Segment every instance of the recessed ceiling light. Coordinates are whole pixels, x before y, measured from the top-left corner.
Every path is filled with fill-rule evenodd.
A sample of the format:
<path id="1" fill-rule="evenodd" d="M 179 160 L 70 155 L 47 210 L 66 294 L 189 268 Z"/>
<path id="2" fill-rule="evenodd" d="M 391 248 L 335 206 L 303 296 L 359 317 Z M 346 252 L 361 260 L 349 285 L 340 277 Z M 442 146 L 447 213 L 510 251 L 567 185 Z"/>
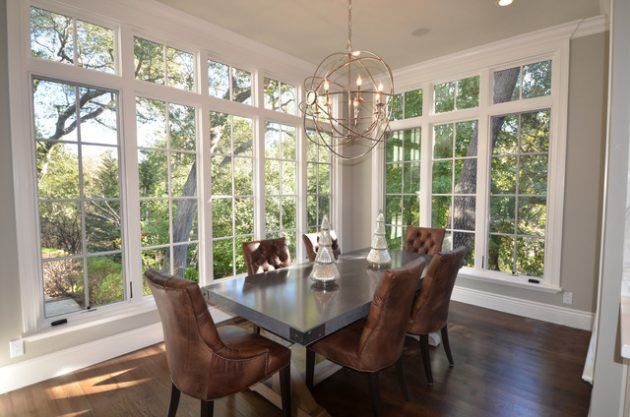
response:
<path id="1" fill-rule="evenodd" d="M 513 0 L 497 0 L 498 7 L 499 6 L 508 6 L 512 4 L 513 2 Z"/>

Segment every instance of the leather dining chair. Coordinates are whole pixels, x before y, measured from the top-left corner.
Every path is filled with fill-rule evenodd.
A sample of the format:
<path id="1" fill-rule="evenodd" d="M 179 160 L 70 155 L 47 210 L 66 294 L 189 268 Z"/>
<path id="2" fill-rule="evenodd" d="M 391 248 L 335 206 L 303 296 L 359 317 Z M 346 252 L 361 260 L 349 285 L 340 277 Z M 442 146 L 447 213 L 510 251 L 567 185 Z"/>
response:
<path id="1" fill-rule="evenodd" d="M 319 243 L 320 233 L 310 233 L 302 235 L 303 240 L 306 250 L 308 258 L 310 262 L 314 262 L 317 253 L 319 248 Z M 340 254 L 340 250 L 339 246 L 338 239 L 335 232 L 332 229 L 330 232 L 332 240 L 332 248 L 335 258 L 338 258 Z"/>
<path id="2" fill-rule="evenodd" d="M 279 371 L 280 373 L 283 416 L 288 417 L 291 411 L 290 394 L 290 350 L 285 347 L 258 335 L 248 333 L 235 326 L 227 326 L 217 330 L 198 285 L 186 280 L 164 275 L 154 270 L 148 270 L 145 274 L 146 280 L 153 293 L 163 327 L 166 355 L 172 383 L 171 398 L 167 417 L 175 417 L 179 402 L 181 392 L 201 401 L 201 417 L 209 417 L 213 415 L 213 400 L 239 392 Z"/>
<path id="3" fill-rule="evenodd" d="M 378 374 L 382 370 L 396 364 L 401 388 L 406 400 L 409 400 L 402 363 L 402 353 L 406 329 L 416 288 L 426 262 L 422 260 L 399 269 L 385 271 L 382 279 L 375 293 L 367 318 L 342 329 L 307 347 L 306 384 L 311 390 L 313 385 L 315 354 L 319 354 L 340 365 L 360 372 L 368 374 L 374 415 L 379 417 L 381 406 L 378 385 Z"/>
<path id="4" fill-rule="evenodd" d="M 404 244 L 404 250 L 429 255 L 434 255 L 441 252 L 444 238 L 445 236 L 445 229 L 408 226 L 406 234 L 406 238 Z"/>
<path id="5" fill-rule="evenodd" d="M 287 267 L 291 265 L 291 258 L 285 236 L 279 238 L 255 241 L 243 242 L 242 247 L 245 261 L 247 268 L 248 276 L 253 276 L 257 274 L 281 268 Z"/>
<path id="6" fill-rule="evenodd" d="M 440 331 L 442 336 L 442 342 L 451 368 L 454 364 L 448 337 L 447 322 L 451 296 L 458 272 L 464 264 L 464 259 L 468 248 L 461 247 L 451 252 L 433 255 L 422 283 L 422 288 L 416 297 L 408 324 L 407 333 L 419 336 L 419 341 L 426 378 L 429 385 L 433 384 L 428 341 L 429 333 Z"/>

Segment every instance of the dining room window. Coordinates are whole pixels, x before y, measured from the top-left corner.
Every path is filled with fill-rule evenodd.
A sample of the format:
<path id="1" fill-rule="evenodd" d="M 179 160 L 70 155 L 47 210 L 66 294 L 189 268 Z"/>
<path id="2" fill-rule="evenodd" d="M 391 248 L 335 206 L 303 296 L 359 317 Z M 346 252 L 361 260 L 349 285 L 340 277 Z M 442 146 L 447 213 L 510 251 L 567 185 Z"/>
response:
<path id="1" fill-rule="evenodd" d="M 269 78 L 264 78 L 264 107 L 267 109 L 295 115 L 297 111 L 297 91 L 295 86 L 288 83 Z"/>
<path id="2" fill-rule="evenodd" d="M 324 214 L 332 222 L 332 153 L 325 145 L 321 143 L 321 139 L 315 131 L 310 130 L 307 134 L 310 138 L 316 138 L 320 141 L 316 143 L 310 140 L 306 139 L 307 153 L 307 232 L 311 233 L 320 230 Z M 326 133 L 322 133 L 324 136 L 323 140 L 330 140 L 330 135 Z"/>
<path id="3" fill-rule="evenodd" d="M 124 301 L 127 296 L 124 276 L 120 173 L 120 140 L 118 126 L 119 105 L 117 91 L 38 77 L 32 78 L 32 100 L 34 119 L 34 132 L 35 176 L 37 183 L 40 254 L 40 263 L 45 317 L 52 317 Z"/>
<path id="4" fill-rule="evenodd" d="M 195 59 L 194 54 L 169 46 L 140 37 L 134 37 L 134 55 L 135 77 L 139 80 L 189 91 L 195 90 Z"/>
<path id="5" fill-rule="evenodd" d="M 253 120 L 223 113 L 210 112 L 211 142 L 212 222 L 212 243 L 213 275 L 215 279 L 247 272 L 242 250 L 242 243 L 253 240 L 254 234 L 255 203 L 254 176 L 255 164 L 253 140 Z"/>
<path id="6" fill-rule="evenodd" d="M 449 251 L 458 247 L 464 246 L 468 248 L 466 262 L 468 266 L 474 266 L 474 247 L 476 224 L 476 202 L 478 121 L 472 120 L 463 122 L 439 124 L 434 126 L 433 137 L 431 222 L 431 226 L 447 229 L 442 250 Z"/>
<path id="7" fill-rule="evenodd" d="M 297 237 L 297 209 L 298 195 L 297 172 L 297 132 L 295 127 L 272 122 L 266 122 L 265 127 L 264 155 L 265 159 L 265 175 L 264 179 L 265 197 L 265 238 L 272 238 L 285 235 L 292 258 L 296 259 Z"/>
<path id="8" fill-rule="evenodd" d="M 391 120 L 402 120 L 422 116 L 423 112 L 423 89 L 415 89 L 396 94 L 392 98 Z"/>
<path id="9" fill-rule="evenodd" d="M 149 98 L 137 97 L 136 102 L 136 114 L 140 210 L 140 235 L 143 270 L 156 269 L 164 273 L 181 277 L 195 282 L 199 282 L 199 271 L 198 254 L 199 249 L 197 179 L 197 143 L 196 108 Z M 150 293 L 145 282 L 144 293 Z"/>
<path id="10" fill-rule="evenodd" d="M 434 89 L 434 104 L 433 108 L 435 113 L 442 113 L 478 107 L 479 103 L 479 90 L 480 76 L 473 76 L 463 79 L 435 84 Z"/>
<path id="11" fill-rule="evenodd" d="M 208 91 L 210 96 L 221 99 L 234 101 L 240 103 L 252 105 L 252 89 L 253 85 L 251 72 L 212 60 L 208 60 L 207 70 L 208 72 Z"/>
<path id="12" fill-rule="evenodd" d="M 418 226 L 420 222 L 420 186 L 421 128 L 392 131 L 387 135 L 385 145 L 385 211 L 386 235 L 388 246 L 394 249 L 401 249 L 406 231 L 406 227 L 411 225 Z"/>

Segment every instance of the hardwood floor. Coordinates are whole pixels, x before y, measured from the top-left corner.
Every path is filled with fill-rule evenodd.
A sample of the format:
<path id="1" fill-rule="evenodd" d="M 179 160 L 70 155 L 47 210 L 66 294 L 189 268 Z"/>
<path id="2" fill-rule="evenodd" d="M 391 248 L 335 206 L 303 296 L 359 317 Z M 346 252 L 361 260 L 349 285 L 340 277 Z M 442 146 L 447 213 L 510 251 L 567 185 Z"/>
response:
<path id="1" fill-rule="evenodd" d="M 456 366 L 450 369 L 442 347 L 431 349 L 434 386 L 426 387 L 418 343 L 411 339 L 407 340 L 404 357 L 405 370 L 411 396 L 411 402 L 404 402 L 394 367 L 383 372 L 380 385 L 384 416 L 477 417 L 587 416 L 591 387 L 580 379 L 590 333 L 452 302 L 449 324 L 449 336 Z M 157 345 L 57 378 L 0 396 L 0 417 L 73 417 L 166 416 L 170 394 L 170 384 L 163 345 Z M 347 370 L 342 370 L 314 388 L 315 399 L 334 417 L 351 416 L 371 416 L 367 376 Z M 253 392 L 244 392 L 215 402 L 215 416 L 264 417 L 281 415 L 281 411 Z M 182 394 L 178 416 L 199 416 L 199 402 Z"/>

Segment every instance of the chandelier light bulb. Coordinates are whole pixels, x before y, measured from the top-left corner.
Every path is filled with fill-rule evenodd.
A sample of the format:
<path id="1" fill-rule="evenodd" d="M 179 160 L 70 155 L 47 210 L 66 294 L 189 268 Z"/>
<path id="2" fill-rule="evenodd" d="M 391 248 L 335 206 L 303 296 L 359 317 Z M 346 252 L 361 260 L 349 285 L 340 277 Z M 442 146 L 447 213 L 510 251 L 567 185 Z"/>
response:
<path id="1" fill-rule="evenodd" d="M 379 83 L 377 88 L 379 93 L 383 91 L 384 87 L 382 82 L 379 82 Z"/>
<path id="2" fill-rule="evenodd" d="M 358 75 L 357 78 L 356 83 L 357 87 L 360 87 L 362 84 L 362 79 L 360 75 Z"/>
<path id="3" fill-rule="evenodd" d="M 323 86 L 324 90 L 328 91 L 330 87 L 330 85 L 327 79 L 325 79 L 324 82 Z"/>

